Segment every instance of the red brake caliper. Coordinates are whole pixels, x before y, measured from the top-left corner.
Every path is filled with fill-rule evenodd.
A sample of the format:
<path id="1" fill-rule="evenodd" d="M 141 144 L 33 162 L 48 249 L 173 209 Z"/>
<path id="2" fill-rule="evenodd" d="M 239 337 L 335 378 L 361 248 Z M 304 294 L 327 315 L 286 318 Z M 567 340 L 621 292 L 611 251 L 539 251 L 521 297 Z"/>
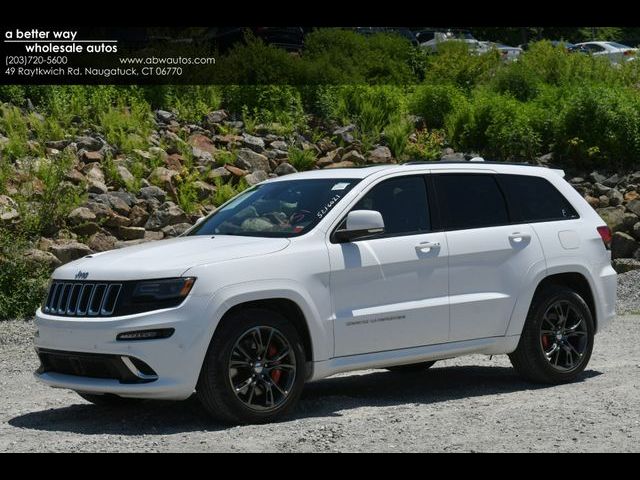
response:
<path id="1" fill-rule="evenodd" d="M 548 348 L 550 343 L 549 336 L 545 335 L 542 336 L 542 340 L 543 348 L 546 350 Z"/>
<path id="2" fill-rule="evenodd" d="M 272 380 L 276 383 L 278 383 L 282 374 L 282 371 L 277 369 L 272 369 L 270 375 Z M 273 358 L 277 353 L 277 349 L 274 345 L 270 345 L 267 354 L 267 358 Z"/>

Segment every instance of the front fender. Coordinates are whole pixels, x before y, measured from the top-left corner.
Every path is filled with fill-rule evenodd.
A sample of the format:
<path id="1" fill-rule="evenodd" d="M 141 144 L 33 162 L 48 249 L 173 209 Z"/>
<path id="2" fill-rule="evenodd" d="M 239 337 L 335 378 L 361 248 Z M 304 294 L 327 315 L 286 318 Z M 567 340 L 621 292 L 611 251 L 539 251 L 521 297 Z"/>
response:
<path id="1" fill-rule="evenodd" d="M 223 316 L 233 307 L 246 302 L 279 298 L 292 301 L 300 308 L 309 331 L 312 346 L 314 362 L 329 359 L 333 354 L 333 326 L 329 315 L 323 315 L 313 301 L 311 297 L 301 284 L 292 280 L 273 279 L 245 282 L 226 286 L 218 290 L 211 298 L 206 311 L 212 312 L 208 342 L 210 342 Z"/>

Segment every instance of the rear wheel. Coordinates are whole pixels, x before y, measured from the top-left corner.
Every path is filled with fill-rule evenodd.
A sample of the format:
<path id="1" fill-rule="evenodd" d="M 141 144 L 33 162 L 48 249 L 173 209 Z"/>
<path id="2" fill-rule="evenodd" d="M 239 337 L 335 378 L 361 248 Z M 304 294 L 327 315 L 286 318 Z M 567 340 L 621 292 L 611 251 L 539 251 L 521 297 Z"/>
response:
<path id="1" fill-rule="evenodd" d="M 144 399 L 119 397 L 118 395 L 108 394 L 92 394 L 80 392 L 75 392 L 85 400 L 97 406 L 114 407 L 126 407 L 140 403 Z"/>
<path id="2" fill-rule="evenodd" d="M 418 373 L 426 370 L 432 367 L 437 361 L 429 361 L 427 362 L 423 362 L 411 364 L 403 365 L 399 365 L 385 368 L 389 371 L 396 373 Z"/>
<path id="3" fill-rule="evenodd" d="M 215 417 L 228 423 L 263 423 L 273 421 L 290 413 L 297 403 L 304 385 L 305 353 L 300 337 L 295 329 L 284 316 L 272 311 L 263 309 L 247 309 L 233 314 L 225 319 L 214 336 L 206 356 L 197 387 L 197 394 L 206 410 Z"/>
<path id="4" fill-rule="evenodd" d="M 537 383 L 558 384 L 573 381 L 585 369 L 592 353 L 595 329 L 591 312 L 584 300 L 574 291 L 564 286 L 549 286 L 535 296 L 517 348 L 509 357 L 516 371 L 526 379 Z"/>

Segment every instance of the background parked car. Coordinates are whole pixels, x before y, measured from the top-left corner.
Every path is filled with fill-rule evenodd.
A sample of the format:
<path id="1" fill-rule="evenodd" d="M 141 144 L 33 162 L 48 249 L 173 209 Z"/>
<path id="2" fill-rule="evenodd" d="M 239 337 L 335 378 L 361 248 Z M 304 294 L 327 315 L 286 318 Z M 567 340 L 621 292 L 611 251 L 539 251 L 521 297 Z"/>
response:
<path id="1" fill-rule="evenodd" d="M 523 51 L 523 49 L 519 47 L 515 47 L 509 46 L 502 44 L 493 42 L 481 41 L 481 47 L 480 54 L 490 50 L 494 48 L 499 52 L 502 59 L 506 61 L 512 61 L 516 60 Z"/>
<path id="2" fill-rule="evenodd" d="M 482 51 L 483 48 L 481 42 L 474 38 L 470 32 L 462 30 L 457 31 L 453 30 L 446 31 L 435 31 L 432 39 L 419 43 L 420 47 L 431 53 L 437 52 L 438 46 L 444 42 L 448 42 L 452 41 L 465 43 L 471 52 L 477 52 Z M 426 32 L 423 36 L 421 33 L 421 38 L 425 38 Z"/>
<path id="3" fill-rule="evenodd" d="M 570 51 L 574 52 L 591 54 L 597 56 L 603 56 L 609 59 L 613 63 L 618 63 L 629 60 L 634 59 L 638 49 L 627 46 L 616 42 L 606 41 L 593 41 L 591 42 L 584 42 L 576 44 Z"/>

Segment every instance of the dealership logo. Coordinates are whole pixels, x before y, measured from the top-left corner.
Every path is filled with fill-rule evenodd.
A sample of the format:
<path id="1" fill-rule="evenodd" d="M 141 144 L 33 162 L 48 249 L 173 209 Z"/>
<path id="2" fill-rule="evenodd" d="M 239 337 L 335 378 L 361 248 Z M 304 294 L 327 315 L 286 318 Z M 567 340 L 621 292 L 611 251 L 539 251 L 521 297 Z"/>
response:
<path id="1" fill-rule="evenodd" d="M 79 271 L 75 276 L 75 279 L 78 280 L 84 280 L 88 278 L 89 274 L 88 272 Z"/>

